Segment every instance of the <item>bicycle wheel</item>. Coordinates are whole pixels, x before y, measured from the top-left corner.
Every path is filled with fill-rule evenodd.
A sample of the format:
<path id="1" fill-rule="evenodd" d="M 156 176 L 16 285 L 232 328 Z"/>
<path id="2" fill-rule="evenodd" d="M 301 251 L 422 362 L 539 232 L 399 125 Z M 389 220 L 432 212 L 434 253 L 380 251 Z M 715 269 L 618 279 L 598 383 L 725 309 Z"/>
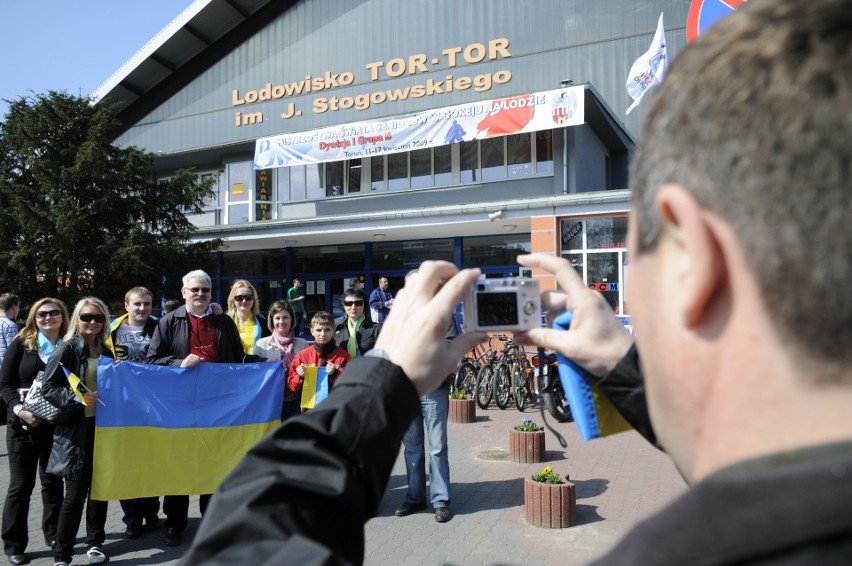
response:
<path id="1" fill-rule="evenodd" d="M 477 372 L 476 367 L 472 362 L 463 362 L 459 368 L 456 374 L 454 382 L 454 387 L 456 392 L 464 391 L 466 397 L 475 395 L 476 389 L 476 376 Z"/>
<path id="2" fill-rule="evenodd" d="M 491 401 L 492 395 L 492 386 L 494 370 L 490 364 L 486 364 L 480 368 L 476 376 L 477 387 L 476 392 L 476 397 L 477 405 L 483 410 L 487 409 Z"/>
<path id="3" fill-rule="evenodd" d="M 494 396 L 495 402 L 500 409 L 504 409 L 508 406 L 511 395 L 510 371 L 508 363 L 502 362 L 496 367 L 494 375 Z"/>
<path id="4" fill-rule="evenodd" d="M 527 392 L 525 376 L 523 376 L 520 365 L 514 364 L 511 370 L 511 374 L 512 390 L 516 405 L 519 411 L 523 412 L 525 409 L 527 397 Z"/>

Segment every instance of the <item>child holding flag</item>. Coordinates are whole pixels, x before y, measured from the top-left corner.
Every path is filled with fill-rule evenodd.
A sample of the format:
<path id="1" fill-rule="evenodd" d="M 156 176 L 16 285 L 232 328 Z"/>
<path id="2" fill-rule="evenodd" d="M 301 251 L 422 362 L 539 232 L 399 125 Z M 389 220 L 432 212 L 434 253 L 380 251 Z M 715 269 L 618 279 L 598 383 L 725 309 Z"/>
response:
<path id="1" fill-rule="evenodd" d="M 351 358 L 347 352 L 334 343 L 334 321 L 331 314 L 321 310 L 313 316 L 311 322 L 311 333 L 316 341 L 312 347 L 300 351 L 291 363 L 288 381 L 288 389 L 294 393 L 301 393 L 301 406 L 303 410 L 314 408 L 318 404 L 326 398 L 331 387 L 341 374 L 345 365 Z"/>
<path id="2" fill-rule="evenodd" d="M 43 392 L 44 398 L 63 411 L 55 426 L 54 441 L 46 472 L 65 478 L 66 487 L 58 522 L 56 540 L 53 547 L 55 565 L 66 565 L 72 561 L 75 540 L 82 516 L 83 508 L 91 487 L 95 426 L 95 408 L 98 402 L 97 383 L 97 365 L 100 356 L 114 357 L 107 344 L 109 337 L 109 311 L 105 303 L 97 298 L 87 297 L 78 302 L 73 312 L 65 338 L 48 361 Z M 94 501 L 89 497 L 86 509 L 86 539 L 88 560 L 90 564 L 104 563 L 107 558 L 103 551 L 107 505 L 107 501 Z"/>

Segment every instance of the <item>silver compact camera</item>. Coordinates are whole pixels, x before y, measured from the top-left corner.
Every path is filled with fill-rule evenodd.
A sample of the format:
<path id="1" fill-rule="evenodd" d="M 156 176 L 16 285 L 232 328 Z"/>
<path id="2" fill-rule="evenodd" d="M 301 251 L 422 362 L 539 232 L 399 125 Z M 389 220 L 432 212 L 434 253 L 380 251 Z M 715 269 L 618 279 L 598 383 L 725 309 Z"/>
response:
<path id="1" fill-rule="evenodd" d="M 473 284 L 466 294 L 463 307 L 465 330 L 476 332 L 503 331 L 524 331 L 541 327 L 541 300 L 538 280 L 530 278 L 506 278 L 504 279 L 480 279 Z"/>

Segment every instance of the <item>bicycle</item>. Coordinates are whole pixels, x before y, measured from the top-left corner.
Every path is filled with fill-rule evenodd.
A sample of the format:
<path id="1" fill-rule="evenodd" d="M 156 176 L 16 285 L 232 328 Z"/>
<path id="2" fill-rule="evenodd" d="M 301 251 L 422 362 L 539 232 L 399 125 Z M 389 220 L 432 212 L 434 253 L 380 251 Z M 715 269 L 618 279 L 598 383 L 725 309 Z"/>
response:
<path id="1" fill-rule="evenodd" d="M 453 384 L 453 389 L 455 393 L 463 391 L 472 395 L 476 395 L 477 389 L 477 375 L 479 367 L 483 364 L 483 360 L 493 353 L 492 341 L 492 337 L 488 336 L 488 347 L 483 353 L 476 357 L 468 356 L 463 357 L 458 365 Z"/>
<path id="2" fill-rule="evenodd" d="M 523 411 L 526 401 L 527 392 L 522 396 L 516 394 L 517 385 L 532 372 L 524 349 L 511 338 L 508 339 L 501 355 L 501 361 L 495 369 L 494 392 L 495 401 L 500 409 L 505 409 L 508 405 L 511 398 L 515 398 L 519 410 Z"/>
<path id="3" fill-rule="evenodd" d="M 527 400 L 532 401 L 534 389 L 532 383 L 534 371 L 533 367 L 535 359 L 531 365 L 526 356 L 526 352 L 521 348 L 519 352 L 518 363 L 512 370 L 512 390 L 516 405 L 519 411 L 524 412 Z"/>
<path id="4" fill-rule="evenodd" d="M 482 410 L 487 409 L 490 404 L 493 394 L 493 386 L 495 369 L 495 365 L 500 355 L 491 346 L 492 337 L 489 337 L 489 354 L 486 359 L 485 364 L 480 367 L 477 373 L 476 379 L 477 383 L 476 388 L 476 396 L 477 404 Z M 508 337 L 504 335 L 494 335 L 493 338 L 502 341 L 508 340 Z"/>

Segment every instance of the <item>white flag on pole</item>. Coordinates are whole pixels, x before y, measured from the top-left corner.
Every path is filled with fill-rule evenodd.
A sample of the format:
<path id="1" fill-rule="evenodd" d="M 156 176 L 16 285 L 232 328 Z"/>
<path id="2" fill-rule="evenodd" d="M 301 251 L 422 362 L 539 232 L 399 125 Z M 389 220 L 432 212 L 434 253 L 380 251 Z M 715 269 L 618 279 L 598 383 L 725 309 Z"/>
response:
<path id="1" fill-rule="evenodd" d="M 649 49 L 635 61 L 630 70 L 626 85 L 628 94 L 635 100 L 625 113 L 629 114 L 640 103 L 644 95 L 651 87 L 661 83 L 667 70 L 667 55 L 663 21 L 663 13 L 661 13 L 658 22 L 657 29 Z"/>

